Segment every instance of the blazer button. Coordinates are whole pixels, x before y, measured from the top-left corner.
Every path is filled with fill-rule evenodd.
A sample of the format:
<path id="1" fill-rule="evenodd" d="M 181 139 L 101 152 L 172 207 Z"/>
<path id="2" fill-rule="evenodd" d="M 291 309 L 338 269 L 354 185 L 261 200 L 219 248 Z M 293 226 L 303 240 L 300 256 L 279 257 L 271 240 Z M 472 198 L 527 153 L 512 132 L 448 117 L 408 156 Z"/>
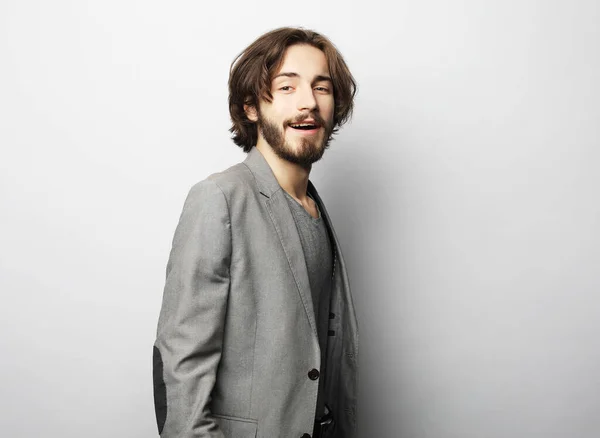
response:
<path id="1" fill-rule="evenodd" d="M 319 377 L 319 371 L 316 369 L 311 369 L 308 373 L 308 377 L 312 380 L 317 380 Z"/>
<path id="2" fill-rule="evenodd" d="M 311 435 L 307 433 L 304 433 L 301 438 L 311 438 Z"/>

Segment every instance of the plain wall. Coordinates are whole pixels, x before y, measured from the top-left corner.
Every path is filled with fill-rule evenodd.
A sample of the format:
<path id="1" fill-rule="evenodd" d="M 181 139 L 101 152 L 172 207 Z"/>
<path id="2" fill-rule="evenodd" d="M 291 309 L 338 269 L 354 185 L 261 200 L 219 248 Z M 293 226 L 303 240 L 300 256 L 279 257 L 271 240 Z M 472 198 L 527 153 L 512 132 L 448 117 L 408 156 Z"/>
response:
<path id="1" fill-rule="evenodd" d="M 359 422 L 360 438 L 595 438 L 600 436 L 600 195 L 600 31 L 600 7 L 597 1 L 475 1 L 263 2 L 3 0 L 0 4 L 0 309 L 0 431 L 6 437 L 156 437 L 151 378 L 151 356 L 171 239 L 188 189 L 192 184 L 245 158 L 244 153 L 230 141 L 227 96 L 228 67 L 237 54 L 263 32 L 284 25 L 311 27 L 330 37 L 344 55 L 359 84 L 355 115 L 310 174 L 333 219 L 347 264 L 360 325 L 360 389 Z"/>

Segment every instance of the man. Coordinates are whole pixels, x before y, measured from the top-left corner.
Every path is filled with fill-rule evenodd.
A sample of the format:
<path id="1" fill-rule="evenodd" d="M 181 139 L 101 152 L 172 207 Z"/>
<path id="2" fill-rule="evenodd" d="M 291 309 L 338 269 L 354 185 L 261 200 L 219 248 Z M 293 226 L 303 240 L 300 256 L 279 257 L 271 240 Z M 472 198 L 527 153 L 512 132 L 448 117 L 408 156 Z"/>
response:
<path id="1" fill-rule="evenodd" d="M 358 348 L 357 325 L 345 267 L 339 244 L 323 202 L 308 177 L 313 163 L 320 159 L 337 129 L 351 116 L 356 85 L 342 57 L 327 38 L 309 30 L 282 27 L 260 37 L 233 61 L 229 81 L 229 99 L 233 139 L 247 154 L 247 159 L 194 185 L 187 198 L 173 240 L 154 350 L 154 394 L 159 432 L 163 438 L 211 437 L 239 438 L 318 437 L 355 438 L 357 352 Z"/>

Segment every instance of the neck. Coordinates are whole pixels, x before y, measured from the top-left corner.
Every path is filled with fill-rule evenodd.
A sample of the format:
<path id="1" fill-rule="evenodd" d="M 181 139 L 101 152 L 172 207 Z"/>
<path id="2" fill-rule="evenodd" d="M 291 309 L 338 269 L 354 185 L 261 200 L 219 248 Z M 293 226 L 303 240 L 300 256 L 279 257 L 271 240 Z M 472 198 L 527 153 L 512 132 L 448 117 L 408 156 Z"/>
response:
<path id="1" fill-rule="evenodd" d="M 272 170 L 280 186 L 293 197 L 301 201 L 306 201 L 306 196 L 309 177 L 311 168 L 307 169 L 299 165 L 280 158 L 266 142 L 261 142 L 259 138 L 256 148 L 260 151 Z"/>

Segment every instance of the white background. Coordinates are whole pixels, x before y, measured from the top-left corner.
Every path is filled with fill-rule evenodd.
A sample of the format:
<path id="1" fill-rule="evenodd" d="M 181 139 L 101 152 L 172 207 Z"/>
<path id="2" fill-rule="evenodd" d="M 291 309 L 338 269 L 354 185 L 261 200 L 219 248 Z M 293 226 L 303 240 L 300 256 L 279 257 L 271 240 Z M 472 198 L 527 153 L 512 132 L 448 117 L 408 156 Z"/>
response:
<path id="1" fill-rule="evenodd" d="M 206 176 L 243 160 L 246 155 L 230 141 L 227 101 L 227 75 L 233 58 L 263 32 L 285 25 L 310 27 L 330 37 L 343 54 L 359 84 L 355 115 L 310 174 L 334 221 L 348 267 L 361 329 L 360 438 L 597 438 L 600 434 L 600 194 L 600 31 L 600 7 L 598 1 L 474 1 L 263 2 L 2 0 L 0 7 L 0 424 L 2 437 L 156 437 L 151 378 L 151 355 L 171 239 L 189 187 Z"/>

